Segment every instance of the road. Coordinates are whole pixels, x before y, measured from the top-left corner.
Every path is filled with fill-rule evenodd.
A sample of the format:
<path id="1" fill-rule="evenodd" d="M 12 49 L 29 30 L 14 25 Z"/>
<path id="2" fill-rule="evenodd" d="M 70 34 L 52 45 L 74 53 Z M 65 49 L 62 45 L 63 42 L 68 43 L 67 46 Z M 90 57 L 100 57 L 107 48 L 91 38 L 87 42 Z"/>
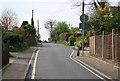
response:
<path id="1" fill-rule="evenodd" d="M 47 43 L 43 43 L 42 47 L 40 47 L 40 50 L 38 54 L 36 66 L 35 73 L 35 79 L 99 79 L 98 77 L 94 75 L 78 64 L 72 60 L 69 58 L 71 57 L 69 57 L 72 52 L 72 51 L 71 47 L 68 47 L 61 44 Z"/>

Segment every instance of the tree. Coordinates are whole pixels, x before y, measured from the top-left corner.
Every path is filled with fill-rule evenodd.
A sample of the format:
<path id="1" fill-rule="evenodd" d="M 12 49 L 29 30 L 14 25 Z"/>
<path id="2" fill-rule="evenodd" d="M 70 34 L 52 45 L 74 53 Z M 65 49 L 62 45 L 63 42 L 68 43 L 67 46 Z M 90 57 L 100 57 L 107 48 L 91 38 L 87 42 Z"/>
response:
<path id="1" fill-rule="evenodd" d="M 1 26 L 2 25 L 4 30 L 12 29 L 13 27 L 18 25 L 18 19 L 16 13 L 10 9 L 8 9 L 4 10 L 1 14 L 0 21 Z"/>
<path id="2" fill-rule="evenodd" d="M 111 20 L 108 20 L 111 22 L 112 28 L 116 30 L 116 33 L 120 33 L 120 6 L 118 5 L 119 6 L 115 6 L 111 7 L 111 11 L 112 15 Z"/>
<path id="3" fill-rule="evenodd" d="M 64 22 L 58 22 L 58 23 L 55 27 L 51 32 L 51 38 L 53 41 L 58 40 L 59 40 L 59 35 L 63 33 L 70 32 L 69 26 Z"/>
<path id="4" fill-rule="evenodd" d="M 93 0 L 92 4 L 93 4 L 96 9 L 99 8 L 103 8 L 107 6 L 108 4 L 109 6 L 109 4 L 108 0 Z"/>
<path id="5" fill-rule="evenodd" d="M 75 27 L 76 28 L 71 28 L 70 32 L 72 33 L 80 30 L 79 28 Z"/>
<path id="6" fill-rule="evenodd" d="M 103 7 L 105 8 L 100 8 L 96 9 L 92 15 L 91 16 L 89 21 L 88 21 L 91 25 L 94 32 L 94 33 L 99 34 L 101 34 L 102 31 L 106 31 L 106 33 L 110 33 L 108 32 L 111 31 L 111 19 L 110 21 L 111 17 L 111 13 L 108 7 Z"/>
<path id="7" fill-rule="evenodd" d="M 27 36 L 31 36 L 36 37 L 36 31 L 33 25 L 29 24 L 25 25 L 24 24 L 24 28 Z"/>
<path id="8" fill-rule="evenodd" d="M 50 31 L 52 31 L 52 30 L 56 25 L 56 20 L 55 20 L 49 19 L 51 20 L 46 21 L 44 25 L 44 27 Z"/>
<path id="9" fill-rule="evenodd" d="M 23 27 L 23 26 L 28 24 L 28 21 L 23 21 L 21 27 Z"/>
<path id="10" fill-rule="evenodd" d="M 97 34 L 101 34 L 103 30 L 104 32 L 105 30 L 105 34 L 109 34 L 113 32 L 111 32 L 113 28 L 114 29 L 117 31 L 114 33 L 120 33 L 120 21 L 119 23 L 120 19 L 120 7 L 119 6 L 107 7 L 107 6 L 103 8 L 99 8 L 95 10 L 95 11 L 90 18 L 89 23 L 91 23 L 92 27 L 92 31 Z"/>

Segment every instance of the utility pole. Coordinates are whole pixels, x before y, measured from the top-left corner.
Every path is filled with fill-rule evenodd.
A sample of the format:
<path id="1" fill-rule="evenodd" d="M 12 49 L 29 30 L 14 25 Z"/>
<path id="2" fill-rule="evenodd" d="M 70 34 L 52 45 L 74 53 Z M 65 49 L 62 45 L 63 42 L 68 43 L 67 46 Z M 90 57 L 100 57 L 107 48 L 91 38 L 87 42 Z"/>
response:
<path id="1" fill-rule="evenodd" d="M 39 36 L 39 20 L 37 20 L 38 28 L 38 38 Z"/>
<path id="2" fill-rule="evenodd" d="M 33 21 L 34 10 L 32 10 L 32 13 L 31 24 L 32 25 L 34 26 L 34 19 Z"/>

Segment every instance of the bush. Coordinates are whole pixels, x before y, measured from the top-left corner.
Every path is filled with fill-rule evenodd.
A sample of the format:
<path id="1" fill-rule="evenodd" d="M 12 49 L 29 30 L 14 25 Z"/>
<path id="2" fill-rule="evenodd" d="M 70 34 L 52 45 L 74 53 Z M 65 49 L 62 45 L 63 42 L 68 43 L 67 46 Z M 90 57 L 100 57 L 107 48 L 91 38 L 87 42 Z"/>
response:
<path id="1" fill-rule="evenodd" d="M 20 52 L 25 50 L 29 48 L 29 47 L 28 43 L 24 42 L 23 43 L 19 43 L 14 45 L 9 46 L 9 50 L 12 52 Z"/>
<path id="2" fill-rule="evenodd" d="M 76 38 L 74 36 L 70 36 L 69 39 L 69 41 L 76 41 Z"/>
<path id="3" fill-rule="evenodd" d="M 70 46 L 74 46 L 74 41 L 75 43 L 76 39 L 74 36 L 70 36 L 69 38 Z"/>
<path id="4" fill-rule="evenodd" d="M 82 42 L 83 41 L 77 41 L 73 43 L 75 44 L 73 45 L 77 46 L 80 46 Z"/>
<path id="5" fill-rule="evenodd" d="M 9 40 L 10 41 L 10 45 L 12 45 L 16 44 L 20 42 L 24 42 L 23 41 L 22 35 L 16 33 L 12 31 L 3 31 L 3 41 L 5 42 Z"/>
<path id="6" fill-rule="evenodd" d="M 70 46 L 70 42 L 69 42 L 64 45 L 69 46 Z"/>

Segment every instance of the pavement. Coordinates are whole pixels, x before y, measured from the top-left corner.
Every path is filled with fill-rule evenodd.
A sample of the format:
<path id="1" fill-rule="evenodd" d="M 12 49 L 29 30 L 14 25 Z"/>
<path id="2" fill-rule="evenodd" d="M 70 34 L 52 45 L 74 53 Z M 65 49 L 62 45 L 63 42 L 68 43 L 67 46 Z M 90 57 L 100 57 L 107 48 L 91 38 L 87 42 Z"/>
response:
<path id="1" fill-rule="evenodd" d="M 37 51 L 40 46 L 40 44 L 39 44 L 36 46 L 31 47 L 27 50 L 22 52 L 11 52 L 9 53 L 13 56 L 15 56 L 10 58 L 10 62 L 2 71 L 2 79 L 3 81 L 7 79 L 21 79 L 21 81 L 25 79 L 30 66 L 29 62 L 31 58 L 32 55 L 34 55 L 32 54 L 36 52 L 36 49 Z"/>
<path id="2" fill-rule="evenodd" d="M 108 79 L 114 81 L 120 81 L 120 74 L 119 76 L 120 71 L 120 67 L 117 67 L 119 66 L 109 62 L 107 62 L 103 60 L 102 60 L 99 58 L 93 57 L 95 56 L 90 56 L 88 51 L 86 51 L 84 52 L 84 56 L 77 56 L 77 50 L 74 50 L 74 52 L 72 56 L 73 58 L 74 59 L 78 62 L 82 64 L 87 67 L 93 71 L 97 73 L 106 79 Z M 80 51 L 80 55 L 82 52 L 83 51 Z"/>

